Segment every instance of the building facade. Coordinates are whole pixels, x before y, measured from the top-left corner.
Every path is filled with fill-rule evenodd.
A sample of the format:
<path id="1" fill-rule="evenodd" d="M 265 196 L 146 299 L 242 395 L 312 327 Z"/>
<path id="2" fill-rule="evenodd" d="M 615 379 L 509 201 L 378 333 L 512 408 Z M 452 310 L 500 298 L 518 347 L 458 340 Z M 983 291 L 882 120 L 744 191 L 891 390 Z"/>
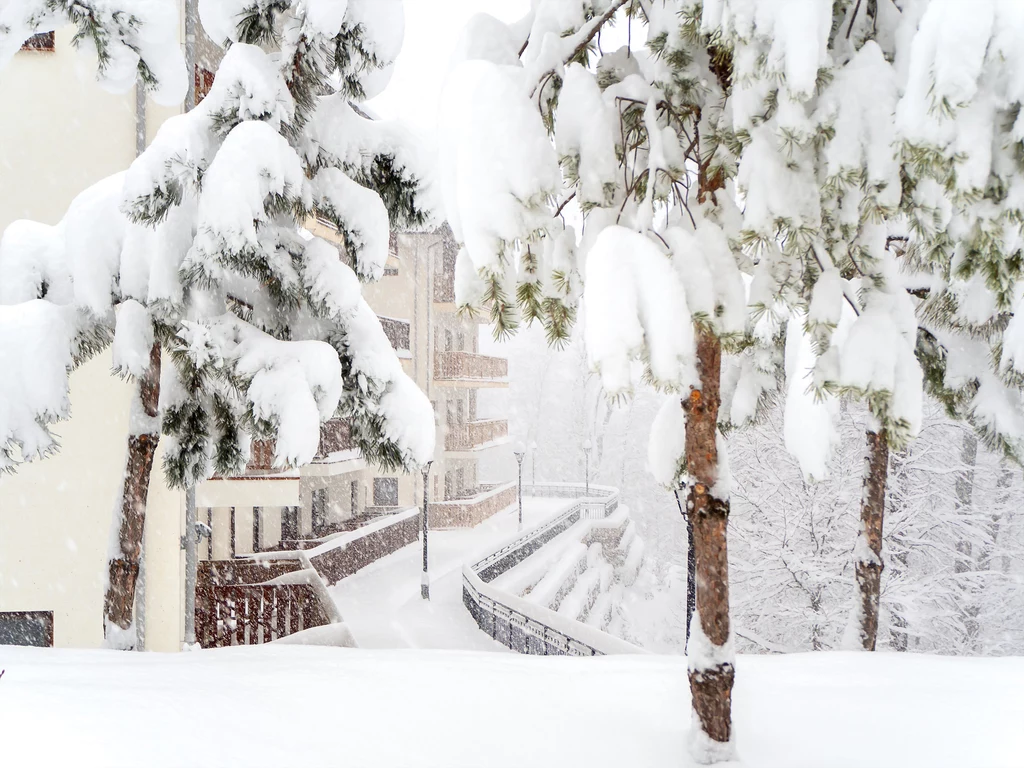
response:
<path id="1" fill-rule="evenodd" d="M 122 479 L 132 387 L 112 374 L 109 351 L 79 368 L 71 376 L 72 418 L 55 426 L 62 450 L 47 460 L 21 466 L 16 474 L 0 476 L 0 644 L 27 633 L 58 646 L 95 647 L 102 643 L 102 604 L 112 513 Z M 480 452 L 501 449 L 508 432 L 506 421 L 477 419 L 476 392 L 481 388 L 507 385 L 507 361 L 478 354 L 478 324 L 454 312 L 454 246 L 443 230 L 435 233 L 396 234 L 383 279 L 363 290 L 404 365 L 435 406 L 438 448 L 429 476 L 432 525 L 473 525 L 512 502 L 511 486 L 485 486 L 477 480 Z M 181 110 L 161 108 L 132 93 L 115 97 L 95 85 L 92 67 L 71 48 L 71 27 L 22 51 L 0 74 L 0 103 L 10 106 L 0 117 L 0 231 L 20 217 L 56 225 L 75 196 L 91 184 L 126 168 L 153 136 L 163 120 Z M 199 518 L 211 531 L 200 543 L 200 558 L 223 560 L 262 550 L 286 549 L 297 541 L 325 536 L 422 503 L 422 476 L 394 473 L 385 474 L 368 465 L 351 442 L 345 422 L 335 420 L 322 429 L 319 456 L 312 465 L 281 473 L 270 468 L 271 446 L 255 443 L 252 463 L 243 478 L 213 478 L 196 489 Z M 184 494 L 165 485 L 159 452 L 150 485 L 136 616 L 147 650 L 178 651 L 183 637 L 184 575 Z M 199 97 L 210 87 L 217 51 L 200 35 L 196 80 Z M 336 234 L 316 221 L 309 229 L 337 243 Z"/>

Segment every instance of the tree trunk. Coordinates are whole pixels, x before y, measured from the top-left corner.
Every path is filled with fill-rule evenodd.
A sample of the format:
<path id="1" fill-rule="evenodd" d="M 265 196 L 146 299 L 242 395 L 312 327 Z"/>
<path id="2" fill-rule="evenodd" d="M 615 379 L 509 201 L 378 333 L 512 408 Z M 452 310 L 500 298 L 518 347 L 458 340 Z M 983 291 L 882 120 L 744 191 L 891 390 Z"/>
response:
<path id="1" fill-rule="evenodd" d="M 728 757 L 731 738 L 731 694 L 734 676 L 733 660 L 726 650 L 730 637 L 727 550 L 726 531 L 730 501 L 715 496 L 718 471 L 717 428 L 720 392 L 721 346 L 717 336 L 705 330 L 697 329 L 697 349 L 702 388 L 693 390 L 683 403 L 686 419 L 686 451 L 687 471 L 693 482 L 689 490 L 687 504 L 689 515 L 693 522 L 693 536 L 696 565 L 696 616 L 702 637 L 700 642 L 690 642 L 689 677 L 693 706 L 705 736 L 722 747 L 721 751 L 700 755 L 710 761 Z"/>
<path id="2" fill-rule="evenodd" d="M 160 372 L 160 346 L 155 343 L 150 352 L 150 365 L 135 386 L 135 400 L 132 405 L 123 487 L 116 505 L 112 525 L 117 531 L 117 538 L 113 541 L 108 563 L 108 579 L 104 607 L 104 634 L 107 646 L 133 651 L 135 645 L 133 614 L 136 586 L 139 570 L 149 484 L 159 438 L 158 412 Z"/>
<path id="3" fill-rule="evenodd" d="M 884 568 L 881 553 L 889 451 L 886 432 L 883 428 L 877 432 L 867 431 L 868 454 L 866 461 L 861 507 L 861 528 L 855 554 L 855 571 L 859 594 L 859 639 L 861 647 L 868 651 L 875 651 L 878 630 L 881 574 Z"/>
<path id="4" fill-rule="evenodd" d="M 892 486 L 889 493 L 890 507 L 890 518 L 898 527 L 905 516 L 904 501 L 908 486 L 908 464 L 910 455 L 909 448 L 892 455 Z M 889 586 L 899 585 L 903 576 L 909 572 L 909 549 L 904 533 L 892 531 L 889 536 L 890 566 Z M 897 600 L 892 600 L 890 604 L 890 614 L 889 641 L 891 649 L 898 652 L 905 652 L 909 650 L 908 622 L 906 616 L 907 606 Z"/>
<path id="5" fill-rule="evenodd" d="M 972 573 L 975 569 L 970 532 L 970 524 L 961 527 L 968 533 L 956 543 L 957 556 L 954 565 L 954 573 L 960 577 L 957 581 L 959 596 L 959 609 L 964 635 L 964 647 L 972 651 L 976 650 L 979 631 L 978 621 L 979 607 L 973 585 L 966 574 Z M 955 482 L 956 510 L 958 515 L 968 517 L 972 515 L 972 502 L 978 442 L 974 434 L 965 431 L 962 442 L 961 455 L 962 466 L 957 473 Z"/>

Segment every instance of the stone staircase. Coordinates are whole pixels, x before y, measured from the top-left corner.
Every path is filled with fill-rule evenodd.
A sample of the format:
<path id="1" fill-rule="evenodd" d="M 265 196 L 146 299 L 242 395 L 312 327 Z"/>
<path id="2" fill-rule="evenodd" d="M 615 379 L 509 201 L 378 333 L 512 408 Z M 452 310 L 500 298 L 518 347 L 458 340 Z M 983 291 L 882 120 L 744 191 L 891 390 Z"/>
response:
<path id="1" fill-rule="evenodd" d="M 607 630 L 618 593 L 633 584 L 643 561 L 643 541 L 637 536 L 635 523 L 630 520 L 627 507 L 622 507 L 605 519 L 580 521 L 519 564 L 494 580 L 495 587 L 531 603 L 551 610 L 568 619 L 582 622 L 596 629 Z"/>

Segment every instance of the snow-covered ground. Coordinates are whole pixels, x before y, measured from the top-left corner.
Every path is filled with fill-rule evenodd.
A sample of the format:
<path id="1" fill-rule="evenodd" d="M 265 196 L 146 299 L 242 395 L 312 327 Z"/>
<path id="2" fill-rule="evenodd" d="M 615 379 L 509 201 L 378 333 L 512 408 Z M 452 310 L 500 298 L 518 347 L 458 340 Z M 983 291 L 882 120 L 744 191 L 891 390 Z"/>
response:
<path id="1" fill-rule="evenodd" d="M 506 648 L 495 642 L 478 629 L 462 603 L 462 564 L 477 555 L 483 555 L 491 544 L 504 539 L 516 531 L 518 524 L 518 509 L 511 506 L 472 529 L 437 530 L 429 533 L 428 543 L 431 581 L 429 602 L 422 600 L 420 593 L 422 562 L 421 543 L 417 541 L 342 580 L 329 592 L 360 648 L 436 648 L 507 652 Z M 571 505 L 573 500 L 524 497 L 524 531 Z"/>
<path id="2" fill-rule="evenodd" d="M 0 647 L 0 750 L 4 765 L 131 766 L 268 766 L 357 766 L 361 768 L 600 767 L 661 768 L 689 766 L 684 746 L 690 721 L 685 659 L 656 655 L 586 659 L 452 651 L 376 650 L 271 645 L 168 654 Z M 1024 658 L 974 659 L 916 655 L 823 653 L 739 658 L 735 702 L 739 753 L 748 768 L 1020 768 L 1024 753 Z"/>

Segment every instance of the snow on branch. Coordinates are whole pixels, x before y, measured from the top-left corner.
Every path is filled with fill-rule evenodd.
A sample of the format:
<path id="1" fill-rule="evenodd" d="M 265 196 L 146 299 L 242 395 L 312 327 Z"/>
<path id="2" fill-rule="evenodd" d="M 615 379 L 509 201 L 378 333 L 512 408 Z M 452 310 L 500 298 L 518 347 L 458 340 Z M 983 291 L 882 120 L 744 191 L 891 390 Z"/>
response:
<path id="1" fill-rule="evenodd" d="M 172 106 L 182 102 L 188 86 L 187 74 L 178 36 L 179 26 L 179 7 L 173 0 L 7 0 L 0 8 L 0 70 L 4 67 L 32 35 L 52 31 L 69 24 L 77 27 L 72 43 L 82 52 L 94 57 L 99 84 L 106 90 L 116 93 L 126 93 L 139 80 L 158 104 Z"/>
<path id="2" fill-rule="evenodd" d="M 0 307 L 0 471 L 13 469 L 18 462 L 42 457 L 56 449 L 57 443 L 47 426 L 68 416 L 70 407 L 68 375 L 74 364 L 71 353 L 76 326 L 74 309 L 67 307 L 60 307 L 44 300 L 33 300 L 23 303 Z"/>

